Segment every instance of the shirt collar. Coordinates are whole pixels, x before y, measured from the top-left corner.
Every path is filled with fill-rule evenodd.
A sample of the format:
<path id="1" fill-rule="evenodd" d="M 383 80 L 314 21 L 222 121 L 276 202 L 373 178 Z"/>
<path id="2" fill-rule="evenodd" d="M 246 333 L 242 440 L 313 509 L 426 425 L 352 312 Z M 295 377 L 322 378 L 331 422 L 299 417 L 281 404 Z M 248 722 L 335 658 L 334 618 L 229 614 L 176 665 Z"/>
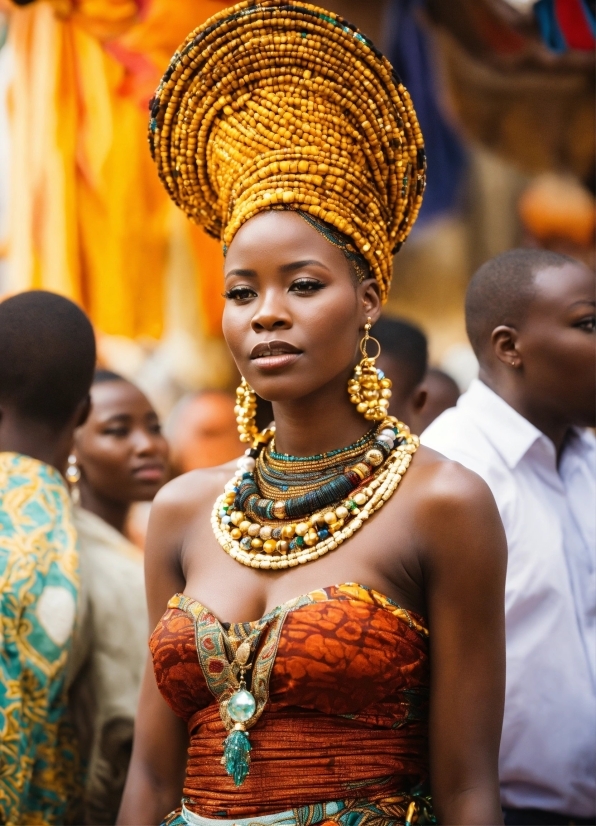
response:
<path id="1" fill-rule="evenodd" d="M 540 438 L 548 439 L 543 433 L 520 414 L 485 384 L 476 378 L 471 384 L 466 393 L 461 396 L 457 403 L 457 407 L 472 417 L 477 425 L 503 458 L 510 469 L 514 469 L 535 442 Z M 554 445 L 548 440 L 551 445 L 554 453 Z"/>

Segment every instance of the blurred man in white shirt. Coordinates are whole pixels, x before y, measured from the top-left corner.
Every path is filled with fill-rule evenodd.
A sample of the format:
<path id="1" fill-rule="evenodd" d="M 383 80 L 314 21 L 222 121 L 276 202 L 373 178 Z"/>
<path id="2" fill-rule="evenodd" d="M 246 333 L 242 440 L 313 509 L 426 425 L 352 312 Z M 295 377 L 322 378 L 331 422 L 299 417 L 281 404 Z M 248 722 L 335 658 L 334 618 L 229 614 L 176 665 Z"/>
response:
<path id="1" fill-rule="evenodd" d="M 587 427 L 594 427 L 596 416 L 595 282 L 593 273 L 573 259 L 542 250 L 514 250 L 485 263 L 471 280 L 466 300 L 466 321 L 469 338 L 480 363 L 480 375 L 454 407 L 444 413 L 422 434 L 422 442 L 475 471 L 491 486 L 505 527 L 509 549 L 506 597 L 507 645 L 507 691 L 500 761 L 502 799 L 506 824 L 594 824 L 596 820 L 596 440 Z"/>

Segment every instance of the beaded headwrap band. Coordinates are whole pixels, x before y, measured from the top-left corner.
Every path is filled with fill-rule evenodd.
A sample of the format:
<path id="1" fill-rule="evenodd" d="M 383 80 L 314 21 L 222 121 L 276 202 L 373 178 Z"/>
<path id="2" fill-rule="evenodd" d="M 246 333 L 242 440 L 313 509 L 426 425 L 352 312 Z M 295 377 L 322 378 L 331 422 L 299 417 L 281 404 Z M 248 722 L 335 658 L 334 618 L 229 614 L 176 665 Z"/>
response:
<path id="1" fill-rule="evenodd" d="M 274 208 L 297 209 L 352 240 L 355 255 L 365 259 L 379 285 L 382 298 L 386 300 L 392 275 L 392 256 L 406 239 L 420 208 L 425 181 L 425 158 L 422 136 L 409 94 L 388 62 L 372 43 L 341 17 L 306 3 L 277 0 L 248 0 L 220 12 L 188 36 L 172 60 L 151 103 L 150 146 L 161 179 L 173 200 L 196 222 L 228 246 L 241 225 L 259 212 Z"/>

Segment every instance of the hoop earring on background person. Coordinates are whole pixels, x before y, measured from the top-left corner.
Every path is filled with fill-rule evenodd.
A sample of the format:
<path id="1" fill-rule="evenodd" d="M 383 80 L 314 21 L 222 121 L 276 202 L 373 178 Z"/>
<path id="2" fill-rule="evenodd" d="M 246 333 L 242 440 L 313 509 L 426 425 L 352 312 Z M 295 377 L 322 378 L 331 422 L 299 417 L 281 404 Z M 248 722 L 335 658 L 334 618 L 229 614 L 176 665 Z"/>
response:
<path id="1" fill-rule="evenodd" d="M 65 473 L 65 477 L 69 485 L 70 489 L 71 498 L 74 505 L 80 505 L 80 490 L 78 486 L 81 476 L 81 472 L 74 454 L 70 454 L 68 458 L 68 464 Z"/>
<path id="2" fill-rule="evenodd" d="M 350 396 L 350 401 L 355 404 L 358 412 L 363 414 L 365 419 L 371 421 L 381 421 L 387 417 L 392 384 L 382 371 L 375 367 L 375 363 L 381 352 L 380 342 L 370 334 L 373 320 L 369 317 L 364 329 L 364 335 L 360 343 L 360 350 L 363 356 L 359 364 L 355 367 L 353 376 L 348 383 L 348 392 Z M 367 346 L 370 341 L 375 343 L 378 349 L 375 356 L 369 356 L 367 352 Z"/>

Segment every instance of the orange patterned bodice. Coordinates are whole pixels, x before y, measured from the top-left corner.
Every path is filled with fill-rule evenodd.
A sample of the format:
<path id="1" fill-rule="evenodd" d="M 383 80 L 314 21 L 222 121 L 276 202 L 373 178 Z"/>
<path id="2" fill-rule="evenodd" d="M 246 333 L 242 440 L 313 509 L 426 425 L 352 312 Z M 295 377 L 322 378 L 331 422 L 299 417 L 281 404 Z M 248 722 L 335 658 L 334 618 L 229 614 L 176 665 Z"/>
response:
<path id="1" fill-rule="evenodd" d="M 365 797 L 373 799 L 409 792 L 427 780 L 428 632 L 422 619 L 374 590 L 350 583 L 321 589 L 283 604 L 255 623 L 221 624 L 208 609 L 188 596 L 175 595 L 150 640 L 158 688 L 175 713 L 187 722 L 190 739 L 184 794 L 187 808 L 205 817 L 238 818 L 278 812 L 323 801 Z M 220 763 L 226 731 L 220 716 L 217 697 L 227 669 L 216 642 L 224 638 L 232 656 L 242 641 L 256 636 L 258 640 L 251 684 L 260 716 L 249 734 L 253 746 L 250 773 L 241 787 L 237 788 Z"/>

